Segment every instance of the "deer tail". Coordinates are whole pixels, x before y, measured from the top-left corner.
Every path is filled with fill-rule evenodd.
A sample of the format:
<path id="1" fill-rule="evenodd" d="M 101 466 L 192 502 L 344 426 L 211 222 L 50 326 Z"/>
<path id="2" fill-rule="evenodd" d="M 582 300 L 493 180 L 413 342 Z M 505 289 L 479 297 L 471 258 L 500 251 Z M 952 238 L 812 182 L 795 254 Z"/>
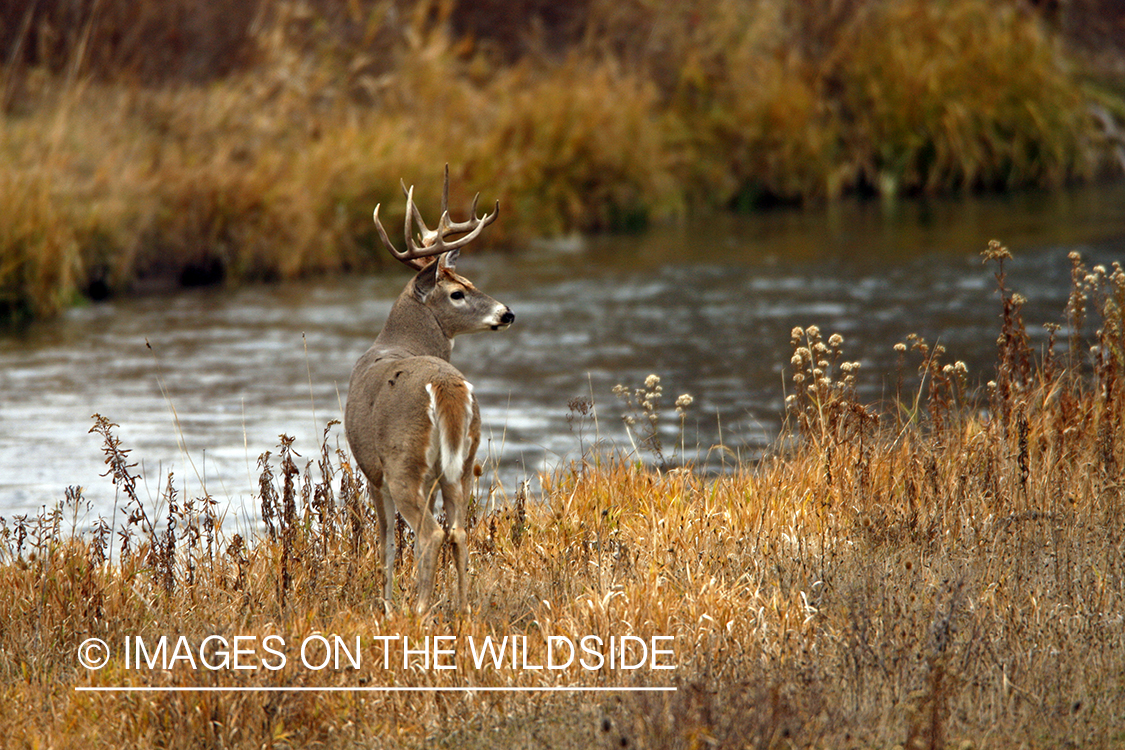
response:
<path id="1" fill-rule="evenodd" d="M 470 430 L 473 404 L 472 385 L 463 379 L 450 380 L 437 380 L 425 386 L 430 399 L 430 411 L 431 421 L 437 427 L 441 474 L 447 482 L 454 483 L 461 481 L 466 456 L 470 443 Z"/>

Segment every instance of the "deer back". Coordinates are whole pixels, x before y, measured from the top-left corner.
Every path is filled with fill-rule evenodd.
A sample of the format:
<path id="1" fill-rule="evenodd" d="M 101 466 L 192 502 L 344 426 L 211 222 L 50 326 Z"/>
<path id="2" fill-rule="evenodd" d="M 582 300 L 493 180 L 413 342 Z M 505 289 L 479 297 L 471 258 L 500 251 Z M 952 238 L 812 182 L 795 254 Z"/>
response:
<path id="1" fill-rule="evenodd" d="M 449 362 L 434 356 L 385 357 L 374 347 L 356 364 L 349 388 L 346 418 L 347 438 L 361 470 L 369 477 L 381 476 L 392 468 L 418 479 L 441 476 L 447 482 L 460 482 L 466 457 L 474 434 L 479 434 L 479 412 L 471 386 Z"/>

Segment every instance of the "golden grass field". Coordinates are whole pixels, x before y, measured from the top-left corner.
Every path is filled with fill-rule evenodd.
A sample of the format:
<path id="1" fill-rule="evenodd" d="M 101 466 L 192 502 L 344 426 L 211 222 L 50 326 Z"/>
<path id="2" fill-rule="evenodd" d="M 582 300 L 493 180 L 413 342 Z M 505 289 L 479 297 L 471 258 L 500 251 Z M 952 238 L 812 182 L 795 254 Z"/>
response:
<path id="1" fill-rule="evenodd" d="M 374 204 L 397 205 L 399 179 L 431 185 L 450 162 L 455 185 L 471 185 L 499 198 L 505 217 L 489 242 L 514 248 L 529 238 L 601 230 L 633 230 L 691 212 L 753 209 L 764 204 L 817 202 L 848 195 L 894 196 L 1058 185 L 1121 171 L 1091 105 L 1125 123 L 1121 78 L 1095 74 L 1058 28 L 1022 2 L 1003 0 L 700 0 L 662 5 L 596 0 L 565 4 L 401 0 L 212 2 L 108 0 L 72 3 L 42 0 L 0 8 L 0 164 L 0 317 L 11 320 L 48 316 L 85 299 L 183 285 L 280 279 L 379 267 L 371 215 Z M 1074 21 L 1093 29 L 1097 11 Z M 454 190 L 455 206 L 470 199 Z"/>
<path id="2" fill-rule="evenodd" d="M 38 516 L 4 519 L 0 536 L 0 745 L 13 748 L 692 747 L 1113 748 L 1125 742 L 1125 270 L 1086 266 L 1073 255 L 1073 287 L 1062 325 L 1050 327 L 1050 347 L 1034 348 L 1021 316 L 1022 297 L 1004 284 L 1005 249 L 995 242 L 985 251 L 1000 286 L 996 372 L 971 375 L 940 346 L 905 336 L 893 399 L 881 406 L 858 402 L 846 341 L 810 326 L 794 330 L 787 427 L 771 455 L 710 476 L 676 463 L 680 449 L 651 440 L 653 421 L 679 418 L 661 407 L 659 378 L 621 389 L 637 447 L 611 454 L 592 451 L 543 481 L 542 497 L 509 488 L 497 509 L 481 508 L 487 472 L 471 516 L 471 617 L 456 617 L 449 559 L 438 576 L 438 604 L 426 620 L 408 614 L 414 574 L 410 552 L 400 553 L 396 609 L 384 614 L 374 520 L 335 423 L 327 425 L 320 455 L 297 457 L 288 438 L 259 461 L 262 526 L 244 537 L 223 528 L 221 507 L 212 498 L 184 497 L 170 475 L 157 508 L 138 499 L 134 460 L 106 417 L 96 417 L 91 439 L 102 442 L 119 503 L 116 518 L 75 529 L 84 502 L 78 489 Z M 628 642 L 624 658 L 639 662 L 638 638 L 656 652 L 634 670 L 595 661 L 548 670 L 546 646 L 589 636 Z M 82 687 L 341 688 L 335 691 L 79 692 Z M 500 666 L 475 665 L 470 647 L 487 637 L 519 644 Z M 92 636 L 106 641 L 113 655 L 102 669 L 86 670 L 78 661 L 80 644 Z M 351 649 L 359 637 L 361 666 L 319 667 L 336 635 Z M 484 688 L 671 687 L 671 692 L 511 692 Z M 238 636 L 252 653 L 236 658 L 258 669 L 217 668 Z M 404 669 L 399 643 L 416 650 L 427 636 L 448 654 L 416 654 Z M 608 406 L 573 404 L 575 420 L 610 419 Z M 297 647 L 311 637 L 310 665 L 301 663 Z M 138 665 L 137 638 L 153 663 Z M 289 657 L 285 664 L 262 647 L 269 644 Z M 161 635 L 169 639 L 163 659 L 155 653 Z"/>

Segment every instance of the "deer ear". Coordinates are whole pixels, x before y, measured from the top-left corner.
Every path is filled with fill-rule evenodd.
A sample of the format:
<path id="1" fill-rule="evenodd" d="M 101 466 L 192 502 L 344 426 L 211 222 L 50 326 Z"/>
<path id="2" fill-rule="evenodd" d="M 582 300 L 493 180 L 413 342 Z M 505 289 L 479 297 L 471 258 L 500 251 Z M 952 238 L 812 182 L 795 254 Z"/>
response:
<path id="1" fill-rule="evenodd" d="M 442 269 L 447 269 L 452 272 L 455 268 L 455 264 L 460 255 L 460 248 L 455 248 L 438 256 L 438 261 L 437 265 Z"/>
<path id="2" fill-rule="evenodd" d="M 424 268 L 417 273 L 413 281 L 413 297 L 420 302 L 424 302 L 425 300 L 434 289 L 436 285 L 440 262 L 431 262 Z"/>

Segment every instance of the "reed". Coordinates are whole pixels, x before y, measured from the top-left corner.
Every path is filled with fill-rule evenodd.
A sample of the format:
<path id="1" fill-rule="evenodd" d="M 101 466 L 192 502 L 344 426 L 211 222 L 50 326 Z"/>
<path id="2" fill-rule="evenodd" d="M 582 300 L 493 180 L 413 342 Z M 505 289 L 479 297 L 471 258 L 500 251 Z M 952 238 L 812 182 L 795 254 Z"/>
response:
<path id="1" fill-rule="evenodd" d="M 531 237 L 580 231 L 631 230 L 693 210 L 744 210 L 777 201 L 799 203 L 853 194 L 893 195 L 1057 185 L 1102 174 L 1113 156 L 1085 102 L 1092 96 L 1106 112 L 1125 111 L 1111 85 L 1086 83 L 1058 33 L 1021 5 L 973 0 L 860 0 L 793 3 L 693 0 L 654 15 L 646 7 L 595 0 L 564 9 L 532 1 L 513 6 L 420 2 L 296 3 L 262 0 L 257 3 L 215 3 L 184 26 L 181 3 L 40 3 L 0 8 L 0 47 L 3 51 L 0 212 L 12 218 L 0 232 L 0 310 L 9 320 L 48 315 L 84 297 L 196 283 L 230 283 L 377 268 L 370 215 L 374 202 L 389 204 L 403 175 L 427 185 L 448 160 L 464 185 L 487 185 L 507 209 L 494 243 L 515 248 Z"/>
<path id="2" fill-rule="evenodd" d="M 854 123 L 848 138 L 859 140 L 847 150 L 860 155 L 858 178 L 882 192 L 946 191 L 960 187 L 1004 188 L 1030 184 L 1056 185 L 1085 174 L 1091 165 L 1081 157 L 1085 99 L 1060 56 L 1060 49 L 1039 24 L 1027 23 L 1015 6 L 1001 8 L 982 2 L 948 3 L 891 3 L 890 7 L 861 23 L 841 55 L 847 114 Z"/>

